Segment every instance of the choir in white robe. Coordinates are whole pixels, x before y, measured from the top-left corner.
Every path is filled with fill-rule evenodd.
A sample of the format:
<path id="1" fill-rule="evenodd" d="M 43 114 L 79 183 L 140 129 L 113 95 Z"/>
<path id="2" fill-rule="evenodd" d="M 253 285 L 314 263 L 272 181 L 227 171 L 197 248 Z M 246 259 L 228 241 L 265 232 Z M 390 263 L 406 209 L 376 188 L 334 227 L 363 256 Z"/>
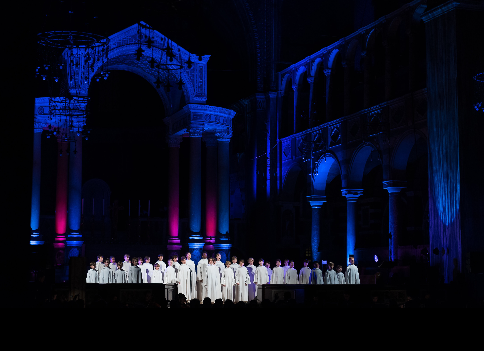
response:
<path id="1" fill-rule="evenodd" d="M 323 279 L 323 275 L 321 270 L 318 268 L 316 268 L 312 270 L 311 275 L 311 284 L 322 284 L 324 283 Z"/>
<path id="2" fill-rule="evenodd" d="M 173 266 L 168 266 L 165 271 L 164 283 L 167 284 L 175 284 L 176 282 L 176 277 L 175 268 L 174 270 Z"/>
<path id="3" fill-rule="evenodd" d="M 128 283 L 142 283 L 142 279 L 141 270 L 138 266 L 131 266 L 129 270 L 129 278 Z"/>
<path id="4" fill-rule="evenodd" d="M 286 265 L 282 267 L 284 271 L 284 279 L 285 279 L 287 271 L 291 268 L 290 267 L 289 265 Z"/>
<path id="5" fill-rule="evenodd" d="M 327 270 L 325 273 L 324 282 L 326 284 L 335 284 L 336 274 L 334 270 L 332 268 L 331 270 Z"/>
<path id="6" fill-rule="evenodd" d="M 299 273 L 298 283 L 301 284 L 310 284 L 311 282 L 311 269 L 308 267 L 302 267 Z"/>
<path id="7" fill-rule="evenodd" d="M 254 280 L 254 283 L 257 283 L 257 285 L 268 284 L 269 282 L 269 277 L 267 269 L 265 266 L 258 266 L 256 269 Z"/>
<path id="8" fill-rule="evenodd" d="M 241 268 L 240 265 L 236 272 L 235 278 L 236 284 L 236 288 L 235 303 L 242 301 L 247 302 L 248 300 L 248 285 L 250 281 L 249 275 L 246 267 L 242 266 Z"/>
<path id="9" fill-rule="evenodd" d="M 298 277 L 297 270 L 293 268 L 289 268 L 286 273 L 285 280 L 284 284 L 298 284 Z"/>
<path id="10" fill-rule="evenodd" d="M 151 283 L 151 278 L 153 269 L 153 265 L 150 263 L 145 262 L 140 268 L 141 268 L 142 272 L 142 279 L 143 283 Z"/>
<path id="11" fill-rule="evenodd" d="M 335 284 L 346 284 L 345 279 L 344 273 L 340 272 L 336 274 Z"/>
<path id="12" fill-rule="evenodd" d="M 177 277 L 178 289 L 178 293 L 180 293 L 184 294 L 187 301 L 191 300 L 192 299 L 191 292 L 191 274 L 190 267 L 186 264 L 181 264 L 179 268 Z"/>
<path id="13" fill-rule="evenodd" d="M 249 301 L 251 301 L 256 298 L 257 294 L 257 288 L 254 282 L 256 268 L 254 265 L 250 264 L 246 267 L 249 275 L 250 281 L 250 282 L 248 286 L 248 297 Z"/>
<path id="14" fill-rule="evenodd" d="M 159 269 L 154 269 L 152 273 L 151 283 L 163 283 L 163 272 Z"/>
<path id="15" fill-rule="evenodd" d="M 98 272 L 94 269 L 89 269 L 87 275 L 86 279 L 86 283 L 98 283 Z"/>
<path id="16" fill-rule="evenodd" d="M 346 284 L 360 284 L 358 269 L 356 266 L 357 265 L 349 265 L 347 268 L 345 275 L 345 280 Z"/>
<path id="17" fill-rule="evenodd" d="M 176 262 L 172 262 L 174 263 L 172 265 L 175 270 L 175 275 L 177 276 L 179 268 L 180 268 L 180 263 Z"/>
<path id="18" fill-rule="evenodd" d="M 195 262 L 190 259 L 186 259 L 186 265 L 190 268 L 191 278 L 191 290 L 190 295 L 191 293 L 191 299 L 196 299 L 197 297 L 197 279 L 195 267 Z"/>
<path id="19" fill-rule="evenodd" d="M 165 265 L 164 261 L 157 260 L 159 261 L 155 262 L 160 266 L 160 271 L 164 272 L 166 269 L 166 263 Z"/>
<path id="20" fill-rule="evenodd" d="M 224 302 L 228 299 L 232 301 L 234 301 L 234 296 L 235 276 L 232 268 L 228 267 L 223 270 L 222 275 L 221 283 L 222 287 L 222 298 Z"/>
<path id="21" fill-rule="evenodd" d="M 103 262 L 98 261 L 96 262 L 96 266 L 95 268 L 98 274 L 98 279 L 99 281 L 100 273 L 102 269 L 105 265 Z"/>
<path id="22" fill-rule="evenodd" d="M 102 284 L 112 283 L 113 282 L 113 278 L 111 269 L 108 267 L 104 266 L 101 271 L 99 279 L 99 283 Z"/>
<path id="23" fill-rule="evenodd" d="M 126 283 L 126 276 L 124 271 L 122 270 L 116 270 L 115 274 L 114 275 L 114 282 L 117 283 Z"/>
<path id="24" fill-rule="evenodd" d="M 235 275 L 237 270 L 240 266 L 236 263 L 232 263 L 230 266 L 230 267 L 233 271 L 234 275 L 234 279 L 235 279 Z M 233 294 L 235 298 L 236 295 L 236 285 L 234 285 L 233 290 Z"/>
<path id="25" fill-rule="evenodd" d="M 282 267 L 278 267 L 276 266 L 273 270 L 273 272 L 271 280 L 271 284 L 284 284 L 284 280 L 285 274 L 284 270 Z"/>
<path id="26" fill-rule="evenodd" d="M 123 261 L 123 264 L 122 269 L 125 273 L 126 279 L 126 281 L 129 281 L 129 269 L 131 266 L 131 262 L 129 261 Z"/>
<path id="27" fill-rule="evenodd" d="M 207 272 L 206 269 L 208 265 L 208 260 L 206 259 L 200 259 L 197 266 L 197 296 L 200 301 L 204 301 L 203 300 L 207 295 L 206 286 L 205 281 L 206 283 L 206 276 Z"/>
<path id="28" fill-rule="evenodd" d="M 221 291 L 220 276 L 218 267 L 214 265 L 208 265 L 207 268 L 207 276 L 206 283 L 207 291 L 207 295 L 211 300 L 213 302 L 217 299 L 221 299 L 222 297 Z"/>
<path id="29" fill-rule="evenodd" d="M 219 269 L 220 275 L 221 278 L 222 274 L 222 273 L 225 268 L 224 264 L 220 261 L 216 261 L 215 264 L 215 266 Z"/>

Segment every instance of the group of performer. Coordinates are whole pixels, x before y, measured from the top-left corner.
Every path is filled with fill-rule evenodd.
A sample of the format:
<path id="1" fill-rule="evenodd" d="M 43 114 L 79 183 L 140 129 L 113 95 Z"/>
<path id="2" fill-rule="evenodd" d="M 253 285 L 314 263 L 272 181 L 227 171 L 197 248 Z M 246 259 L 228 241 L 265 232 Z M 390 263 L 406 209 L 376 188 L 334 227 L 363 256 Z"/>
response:
<path id="1" fill-rule="evenodd" d="M 129 254 L 124 254 L 124 261 L 116 261 L 114 256 L 104 260 L 103 256 L 97 256 L 97 262 L 91 262 L 86 281 L 88 283 L 154 283 L 177 284 L 178 292 L 184 294 L 188 301 L 197 297 L 201 301 L 208 296 L 213 302 L 217 299 L 230 300 L 236 302 L 243 301 L 247 302 L 257 298 L 257 285 L 270 284 L 360 284 L 358 269 L 354 263 L 354 256 L 350 255 L 349 264 L 344 275 L 342 271 L 342 266 L 338 265 L 335 270 L 334 263 L 330 262 L 324 276 L 318 262 L 314 262 L 314 269 L 308 267 L 309 261 L 305 260 L 304 265 L 298 273 L 292 260 L 284 260 L 284 266 L 281 266 L 281 260 L 277 258 L 275 267 L 271 270 L 269 262 L 259 259 L 259 266 L 254 266 L 254 259 L 249 257 L 247 267 L 243 258 L 238 260 L 236 256 L 232 256 L 231 261 L 222 262 L 220 252 L 213 257 L 207 259 L 207 253 L 203 251 L 202 256 L 197 265 L 191 259 L 191 253 L 187 252 L 178 263 L 178 256 L 174 255 L 168 262 L 168 266 L 164 263 L 162 254 L 158 255 L 158 260 L 153 266 L 150 262 L 150 257 L 146 256 L 144 260 L 140 257 L 130 258 Z"/>

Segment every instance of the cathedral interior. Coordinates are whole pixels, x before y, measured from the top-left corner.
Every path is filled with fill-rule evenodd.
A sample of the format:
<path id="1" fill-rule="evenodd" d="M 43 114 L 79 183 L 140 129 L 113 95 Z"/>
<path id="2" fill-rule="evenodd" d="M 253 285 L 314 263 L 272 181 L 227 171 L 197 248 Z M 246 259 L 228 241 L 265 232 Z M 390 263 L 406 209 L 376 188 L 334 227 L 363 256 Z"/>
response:
<path id="1" fill-rule="evenodd" d="M 17 176 L 21 181 L 20 216 L 16 210 L 16 243 L 27 254 L 22 281 L 33 282 L 48 270 L 56 284 L 69 281 L 69 259 L 85 256 L 85 269 L 99 254 L 121 258 L 127 251 L 133 256 L 179 255 L 189 251 L 196 263 L 204 251 L 221 253 L 223 262 L 232 256 L 262 258 L 274 264 L 276 259 L 293 259 L 298 268 L 305 261 L 324 263 L 331 261 L 346 267 L 349 255 L 354 255 L 363 284 L 391 284 L 466 281 L 472 296 L 483 299 L 484 273 L 479 263 L 484 253 L 482 162 L 484 115 L 484 82 L 483 5 L 482 1 L 424 0 L 347 0 L 343 1 L 281 0 L 141 0 L 124 7 L 115 1 L 46 0 L 33 3 L 25 15 L 28 21 L 23 41 L 30 52 L 25 80 L 31 82 L 19 111 L 24 138 Z M 79 48 L 74 42 L 89 43 Z"/>

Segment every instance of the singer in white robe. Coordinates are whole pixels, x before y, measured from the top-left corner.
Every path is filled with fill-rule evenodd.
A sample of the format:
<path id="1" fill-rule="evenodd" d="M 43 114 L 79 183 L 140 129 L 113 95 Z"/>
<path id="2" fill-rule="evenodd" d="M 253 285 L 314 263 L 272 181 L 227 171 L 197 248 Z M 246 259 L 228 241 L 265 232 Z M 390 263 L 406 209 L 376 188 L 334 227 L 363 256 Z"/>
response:
<path id="1" fill-rule="evenodd" d="M 357 266 L 353 264 L 350 264 L 347 268 L 345 275 L 345 283 L 348 284 L 360 284 L 360 282 L 358 270 Z"/>
<path id="2" fill-rule="evenodd" d="M 206 281 L 207 291 L 207 295 L 211 300 L 213 302 L 217 299 L 221 299 L 222 297 L 221 290 L 220 277 L 219 268 L 213 264 L 209 264 L 207 267 L 207 277 Z"/>
<path id="3" fill-rule="evenodd" d="M 151 283 L 163 283 L 163 273 L 160 268 L 157 269 L 155 268 L 152 273 Z"/>
<path id="4" fill-rule="evenodd" d="M 248 300 L 248 285 L 250 282 L 249 274 L 248 273 L 247 268 L 243 266 L 239 266 L 239 267 L 236 272 L 235 278 L 236 284 L 236 290 L 235 303 L 242 301 L 247 302 Z"/>
<path id="5" fill-rule="evenodd" d="M 222 275 L 221 283 L 222 287 L 222 298 L 224 302 L 228 299 L 232 301 L 234 301 L 234 296 L 235 276 L 233 270 L 229 265 L 228 267 L 223 270 Z"/>
<path id="6" fill-rule="evenodd" d="M 272 276 L 271 279 L 271 284 L 284 284 L 284 281 L 285 273 L 283 268 L 279 266 L 276 266 L 273 270 Z"/>
<path id="7" fill-rule="evenodd" d="M 333 269 L 329 269 L 325 272 L 324 283 L 327 284 L 335 284 L 336 274 L 336 273 Z"/>
<path id="8" fill-rule="evenodd" d="M 186 263 L 184 264 L 183 265 L 183 260 L 182 263 L 179 268 L 177 277 L 178 289 L 178 293 L 180 293 L 184 294 L 188 302 L 192 299 L 191 294 L 191 272 L 189 267 Z"/>
<path id="9" fill-rule="evenodd" d="M 197 277 L 196 272 L 195 265 L 194 261 L 191 260 L 191 254 L 187 253 L 186 265 L 190 268 L 191 278 L 191 290 L 190 295 L 191 293 L 191 299 L 196 299 L 197 297 Z"/>
<path id="10" fill-rule="evenodd" d="M 256 268 L 252 263 L 254 261 L 249 261 L 250 264 L 246 267 L 249 275 L 250 281 L 249 285 L 248 286 L 248 297 L 249 301 L 251 301 L 256 298 L 257 294 L 257 288 L 255 283 L 254 285 L 254 280 L 255 276 Z"/>
<path id="11" fill-rule="evenodd" d="M 285 277 L 285 284 L 298 284 L 298 275 L 297 270 L 291 267 L 287 270 Z"/>
<path id="12" fill-rule="evenodd" d="M 153 266 L 148 260 L 140 267 L 142 271 L 142 275 L 143 283 L 151 283 L 152 272 L 153 270 Z"/>
<path id="13" fill-rule="evenodd" d="M 129 280 L 129 269 L 131 266 L 131 262 L 127 261 L 123 261 L 123 264 L 122 269 L 125 273 L 126 278 L 126 282 L 130 281 Z"/>
<path id="14" fill-rule="evenodd" d="M 95 269 L 91 268 L 90 270 L 89 268 L 86 279 L 86 283 L 98 283 L 98 273 Z M 93 267 L 95 266 L 90 266 Z"/>
<path id="15" fill-rule="evenodd" d="M 335 284 L 346 284 L 345 277 L 343 273 L 342 272 L 338 272 L 336 275 Z"/>
<path id="16" fill-rule="evenodd" d="M 259 265 L 256 269 L 254 280 L 254 283 L 258 285 L 267 284 L 269 283 L 269 277 L 268 272 L 266 267 L 262 265 L 263 266 Z"/>
<path id="17" fill-rule="evenodd" d="M 197 296 L 200 301 L 204 301 L 202 300 L 207 296 L 206 283 L 205 285 L 207 271 L 206 269 L 208 264 L 208 260 L 206 258 L 206 254 L 204 254 L 205 258 L 200 259 L 197 266 Z"/>
<path id="18" fill-rule="evenodd" d="M 266 266 L 269 278 L 269 280 L 268 284 L 271 284 L 272 276 L 272 269 L 270 267 L 269 263 L 265 263 L 267 264 L 264 266 Z"/>
<path id="19" fill-rule="evenodd" d="M 301 269 L 299 273 L 298 283 L 301 284 L 310 284 L 311 282 L 311 269 L 308 267 L 306 266 L 302 268 Z"/>
<path id="20" fill-rule="evenodd" d="M 141 270 L 137 265 L 132 265 L 129 270 L 129 278 L 128 283 L 142 283 L 142 279 Z"/>
<path id="21" fill-rule="evenodd" d="M 114 278 L 115 276 L 114 282 L 117 283 L 126 283 L 126 276 L 124 271 L 120 269 L 119 269 L 115 271 Z"/>
<path id="22" fill-rule="evenodd" d="M 311 273 L 311 284 L 319 284 L 317 285 L 324 284 L 322 271 L 318 268 L 314 268 Z"/>
<path id="23" fill-rule="evenodd" d="M 108 266 L 104 266 L 101 271 L 101 273 L 99 279 L 99 283 L 102 284 L 106 284 L 111 283 L 113 282 L 113 278 L 112 271 Z"/>
<path id="24" fill-rule="evenodd" d="M 176 275 L 175 270 L 173 266 L 168 266 L 165 271 L 164 284 L 175 284 L 176 282 Z"/>

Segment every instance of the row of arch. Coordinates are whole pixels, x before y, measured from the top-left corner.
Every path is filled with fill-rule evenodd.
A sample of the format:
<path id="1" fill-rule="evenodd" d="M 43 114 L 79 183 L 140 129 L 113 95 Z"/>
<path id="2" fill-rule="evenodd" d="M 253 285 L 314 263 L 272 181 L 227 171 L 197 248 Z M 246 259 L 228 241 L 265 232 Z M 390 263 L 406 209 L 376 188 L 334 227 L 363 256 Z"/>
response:
<path id="1" fill-rule="evenodd" d="M 424 23 L 420 18 L 420 8 L 411 13 L 410 11 L 393 19 L 388 26 L 376 26 L 367 34 L 357 34 L 347 43 L 342 42 L 313 61 L 295 68 L 282 77 L 280 91 L 282 96 L 280 137 L 283 138 L 310 128 L 339 118 L 420 89 L 426 87 L 426 56 Z"/>

